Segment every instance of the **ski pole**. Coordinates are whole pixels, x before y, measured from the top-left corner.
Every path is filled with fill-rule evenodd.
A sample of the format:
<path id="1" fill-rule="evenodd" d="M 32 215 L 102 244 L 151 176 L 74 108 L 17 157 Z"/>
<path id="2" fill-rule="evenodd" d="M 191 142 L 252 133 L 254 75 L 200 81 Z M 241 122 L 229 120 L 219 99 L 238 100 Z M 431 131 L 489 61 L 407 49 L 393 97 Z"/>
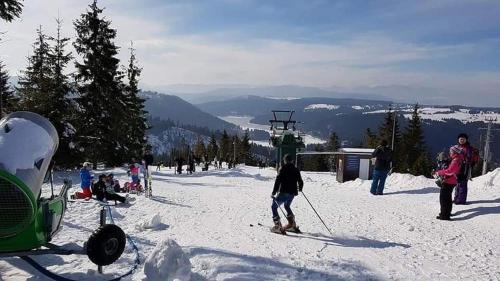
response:
<path id="1" fill-rule="evenodd" d="M 332 232 L 330 230 L 325 223 L 321 217 L 315 209 L 304 193 L 301 190 L 301 192 L 306 200 L 309 204 L 320 220 L 331 235 L 333 236 Z"/>
<path id="2" fill-rule="evenodd" d="M 281 207 L 279 203 L 278 205 L 278 203 L 275 198 L 276 197 L 272 197 L 274 202 L 279 208 L 285 217 L 287 217 L 287 216 Z"/>

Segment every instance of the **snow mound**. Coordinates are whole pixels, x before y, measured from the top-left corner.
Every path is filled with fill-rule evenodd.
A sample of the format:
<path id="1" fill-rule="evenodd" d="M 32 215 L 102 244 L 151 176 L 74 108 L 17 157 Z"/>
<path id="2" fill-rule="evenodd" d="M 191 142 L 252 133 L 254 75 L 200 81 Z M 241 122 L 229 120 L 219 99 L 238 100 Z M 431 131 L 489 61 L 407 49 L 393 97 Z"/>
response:
<path id="1" fill-rule="evenodd" d="M 0 130 L 0 147 L 2 151 L 2 164 L 7 171 L 15 175 L 18 169 L 32 169 L 35 162 L 48 156 L 49 156 L 53 141 L 47 131 L 32 121 L 20 118 L 12 118 L 7 121 L 7 125 L 12 129 L 8 133 L 4 130 Z"/>
<path id="2" fill-rule="evenodd" d="M 156 229 L 160 228 L 163 224 L 162 223 L 161 217 L 159 213 L 157 213 L 148 219 L 143 221 L 135 226 L 136 229 L 141 231 L 147 229 Z"/>
<path id="3" fill-rule="evenodd" d="M 167 239 L 159 242 L 146 260 L 144 267 L 144 273 L 147 277 L 143 280 L 151 280 L 172 281 L 176 280 L 187 281 L 191 279 L 191 264 L 187 255 L 183 251 L 181 247 L 173 240 Z"/>
<path id="4" fill-rule="evenodd" d="M 500 168 L 498 168 L 486 174 L 472 179 L 470 185 L 474 187 L 475 188 L 492 188 L 492 187 L 496 188 L 500 188 Z"/>
<path id="5" fill-rule="evenodd" d="M 434 179 L 431 179 L 424 176 L 416 176 L 409 174 L 393 173 L 387 178 L 386 185 L 389 186 L 394 187 L 398 189 L 410 189 L 432 187 L 436 186 Z"/>

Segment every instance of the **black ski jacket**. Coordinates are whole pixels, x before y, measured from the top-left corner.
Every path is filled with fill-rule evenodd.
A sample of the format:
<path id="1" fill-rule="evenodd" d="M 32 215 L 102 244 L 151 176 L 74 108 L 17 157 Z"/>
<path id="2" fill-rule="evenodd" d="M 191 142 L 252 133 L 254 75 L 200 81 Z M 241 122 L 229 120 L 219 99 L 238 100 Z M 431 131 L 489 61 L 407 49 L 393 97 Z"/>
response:
<path id="1" fill-rule="evenodd" d="M 390 169 L 390 164 L 392 161 L 392 151 L 389 147 L 385 146 L 378 146 L 372 154 L 373 157 L 376 157 L 375 167 L 374 168 L 375 170 L 384 171 L 389 171 Z"/>
<path id="2" fill-rule="evenodd" d="M 274 195 L 279 192 L 290 194 L 295 196 L 298 195 L 298 191 L 302 191 L 303 185 L 303 181 L 301 177 L 300 172 L 292 163 L 288 163 L 283 165 L 280 170 L 275 182 L 272 194 Z"/>
<path id="3" fill-rule="evenodd" d="M 145 154 L 143 157 L 143 159 L 145 163 L 146 167 L 147 167 L 153 164 L 154 159 L 152 154 Z"/>

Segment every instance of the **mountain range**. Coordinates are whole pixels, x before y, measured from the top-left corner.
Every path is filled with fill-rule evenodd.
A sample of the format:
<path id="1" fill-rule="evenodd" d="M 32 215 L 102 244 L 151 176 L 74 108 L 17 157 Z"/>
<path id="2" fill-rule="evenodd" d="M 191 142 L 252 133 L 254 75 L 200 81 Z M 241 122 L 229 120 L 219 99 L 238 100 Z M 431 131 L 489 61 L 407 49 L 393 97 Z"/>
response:
<path id="1" fill-rule="evenodd" d="M 331 132 L 336 132 L 347 146 L 358 146 L 363 139 L 366 127 L 376 132 L 382 122 L 388 108 L 392 106 L 398 113 L 399 124 L 402 132 L 410 117 L 413 104 L 401 103 L 391 103 L 390 101 L 365 99 L 317 97 L 311 98 L 300 98 L 288 97 L 284 98 L 252 96 L 241 96 L 211 101 L 194 105 L 176 96 L 149 92 L 144 92 L 143 96 L 147 98 L 146 108 L 153 117 L 159 117 L 165 120 L 169 119 L 182 124 L 190 124 L 215 130 L 227 129 L 237 133 L 239 127 L 221 119 L 231 120 L 226 116 L 246 116 L 250 122 L 243 127 L 256 129 L 253 140 L 267 141 L 267 135 L 264 130 L 269 126 L 269 121 L 272 117 L 272 110 L 295 110 L 293 119 L 300 122 L 297 126 L 301 132 L 306 133 L 313 137 L 326 140 Z M 457 135 L 462 132 L 469 134 L 471 142 L 476 146 L 480 147 L 480 135 L 485 133 L 478 128 L 485 127 L 485 119 L 489 117 L 500 117 L 500 109 L 462 106 L 441 106 L 421 105 L 420 114 L 423 124 L 427 145 L 432 155 L 455 143 Z M 500 150 L 500 143 L 493 143 L 492 148 L 493 153 Z M 493 159 L 499 161 L 500 157 L 494 154 Z"/>

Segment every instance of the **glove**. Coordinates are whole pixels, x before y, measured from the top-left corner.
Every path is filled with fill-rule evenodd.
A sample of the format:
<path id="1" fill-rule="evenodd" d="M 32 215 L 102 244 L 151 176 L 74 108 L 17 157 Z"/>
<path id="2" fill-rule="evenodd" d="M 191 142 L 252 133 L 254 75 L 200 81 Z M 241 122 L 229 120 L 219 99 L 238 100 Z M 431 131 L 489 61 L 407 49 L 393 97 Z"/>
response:
<path id="1" fill-rule="evenodd" d="M 275 193 L 272 193 L 271 196 L 272 199 L 275 199 Z"/>

